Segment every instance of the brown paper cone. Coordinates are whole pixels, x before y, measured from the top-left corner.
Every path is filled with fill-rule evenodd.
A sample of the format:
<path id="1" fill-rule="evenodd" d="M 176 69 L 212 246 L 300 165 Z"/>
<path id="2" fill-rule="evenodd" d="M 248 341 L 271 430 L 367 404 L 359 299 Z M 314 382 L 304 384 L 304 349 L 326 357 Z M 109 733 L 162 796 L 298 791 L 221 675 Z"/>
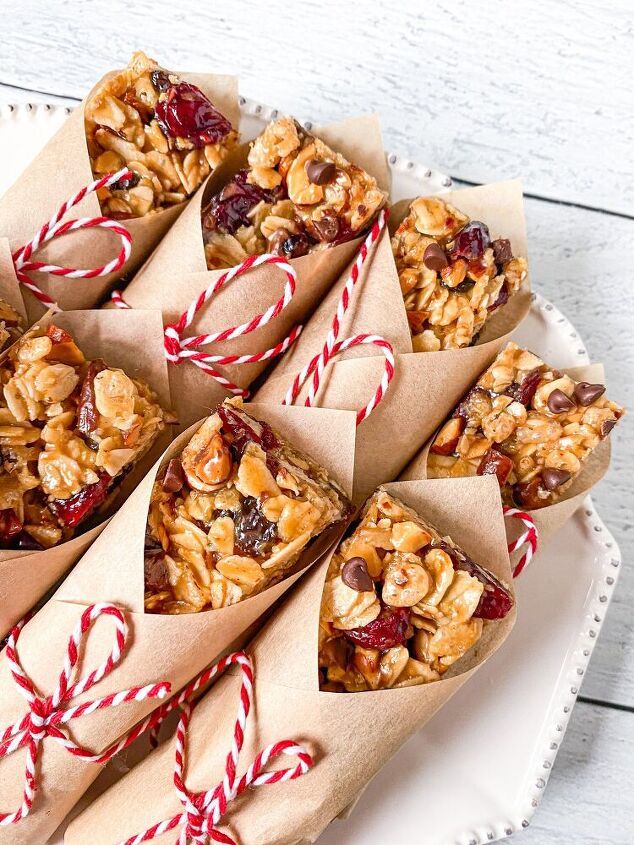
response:
<path id="1" fill-rule="evenodd" d="M 294 574 L 265 591 L 232 606 L 208 612 L 176 616 L 144 614 L 143 546 L 151 489 L 160 466 L 180 451 L 196 429 L 194 425 L 171 444 L 53 597 L 26 626 L 19 642 L 19 653 L 27 673 L 40 691 L 52 692 L 62 666 L 68 637 L 86 605 L 96 602 L 112 602 L 124 609 L 131 633 L 124 658 L 114 672 L 98 684 L 90 698 L 157 680 L 169 681 L 174 692 L 208 665 L 300 578 L 303 571 L 331 546 L 341 531 L 341 526 L 324 533 L 302 556 Z M 355 421 L 351 413 L 329 410 L 253 405 L 247 407 L 255 416 L 265 418 L 294 444 L 320 462 L 348 493 L 352 487 Z M 0 828 L 0 843 L 43 843 L 99 773 L 99 767 L 78 761 L 54 743 L 45 740 L 39 768 L 40 786 L 32 813 L 16 826 Z M 118 739 L 160 702 L 147 700 L 100 711 L 72 722 L 69 729 L 76 741 L 99 752 Z M 0 807 L 4 810 L 20 803 L 24 757 L 19 753 L 0 760 Z M 3 728 L 24 714 L 25 703 L 9 674 L 7 660 L 0 660 L 0 724 Z M 112 645 L 112 632 L 100 637 L 96 630 L 89 637 L 81 664 L 82 674 L 99 663 Z M 107 623 L 98 622 L 100 630 L 108 632 Z"/>
<path id="2" fill-rule="evenodd" d="M 529 512 L 533 519 L 538 533 L 537 555 L 545 548 L 551 538 L 558 530 L 577 510 L 594 485 L 604 476 L 609 466 L 611 450 L 610 440 L 602 441 L 585 462 L 582 469 L 559 502 Z M 399 477 L 403 480 L 426 478 L 428 455 L 433 436 L 429 440 Z M 571 368 L 562 368 L 562 372 L 566 373 L 576 381 L 587 381 L 591 383 L 606 383 L 602 364 L 592 364 L 586 366 Z M 512 518 L 506 518 L 507 541 L 511 542 L 524 533 L 525 528 L 522 523 Z M 512 554 L 512 561 L 515 566 L 525 550 L 521 548 Z"/>
<path id="3" fill-rule="evenodd" d="M 319 610 L 328 557 L 305 578 L 256 639 L 251 649 L 255 664 L 255 705 L 249 718 L 239 772 L 243 772 L 258 751 L 271 742 L 288 738 L 304 743 L 315 757 L 315 768 L 299 780 L 250 790 L 232 804 L 226 821 L 228 833 L 243 845 L 293 845 L 314 842 L 327 825 L 352 803 L 361 790 L 410 735 L 421 727 L 504 641 L 514 625 L 514 613 L 488 627 L 477 649 L 453 667 L 453 677 L 426 685 L 353 694 L 327 693 L 318 691 L 317 644 Z M 498 490 L 494 479 L 475 478 L 434 482 L 390 483 L 386 488 L 422 513 L 442 532 L 450 534 L 467 552 L 508 583 L 510 572 Z M 173 785 L 174 745 L 168 741 L 90 806 L 67 828 L 66 845 L 112 845 L 182 811 Z M 186 783 L 189 790 L 207 790 L 221 780 L 239 698 L 240 677 L 236 672 L 222 679 L 204 698 L 193 717 L 188 738 Z M 173 842 L 176 831 L 153 840 L 159 845 Z M 272 768 L 292 765 L 286 757 Z"/>
<path id="4" fill-rule="evenodd" d="M 477 345 L 466 349 L 414 353 L 399 284 L 388 238 L 385 233 L 377 244 L 370 265 L 365 268 L 342 324 L 339 339 L 365 332 L 379 334 L 392 343 L 395 351 L 395 375 L 383 401 L 359 427 L 357 435 L 354 500 L 360 503 L 379 484 L 398 475 L 461 397 L 467 387 L 490 364 L 530 308 L 530 292 L 528 284 L 488 321 Z M 510 239 L 516 254 L 527 255 L 527 249 L 521 185 L 517 180 L 456 191 L 443 196 L 473 218 L 485 220 L 493 237 L 503 235 Z M 365 406 L 379 383 L 384 369 L 384 359 L 373 346 L 366 345 L 346 352 L 345 357 L 328 362 L 316 399 L 319 406 L 356 410 Z M 346 271 L 317 310 L 299 339 L 279 363 L 256 395 L 258 401 L 282 401 L 296 374 L 323 348 L 347 275 Z M 398 203 L 391 215 L 391 226 L 403 212 Z M 304 389 L 298 403 L 307 395 Z"/>
<path id="5" fill-rule="evenodd" d="M 152 311 L 116 313 L 98 311 L 66 312 L 44 317 L 39 324 L 44 325 L 51 321 L 68 331 L 88 358 L 103 357 L 109 365 L 123 369 L 128 375 L 141 379 L 151 386 L 164 409 L 171 407 L 165 359 L 144 353 L 146 341 L 159 343 L 162 336 L 162 325 L 159 312 Z M 67 542 L 43 551 L 26 551 L 0 550 L 0 639 L 4 636 L 81 556 L 106 526 L 108 518 L 104 518 L 98 525 Z M 117 507 L 167 446 L 172 435 L 168 429 L 124 481 L 113 505 Z"/>
<path id="6" fill-rule="evenodd" d="M 75 192 L 93 181 L 84 128 L 84 99 L 60 129 L 0 200 L 0 233 L 9 238 L 12 251 L 29 242 L 40 229 Z M 114 286 L 117 279 L 136 270 L 150 253 L 184 209 L 186 202 L 149 216 L 123 221 L 133 238 L 131 258 L 118 272 L 95 279 L 66 279 L 34 273 L 34 281 L 65 310 L 84 309 L 96 306 Z M 116 256 L 120 247 L 118 238 L 112 234 L 87 229 L 55 239 L 38 251 L 35 258 L 55 264 L 80 269 L 102 266 Z M 231 122 L 236 129 L 239 124 L 237 81 L 235 77 L 206 74 L 179 74 L 183 79 L 198 86 Z M 99 201 L 94 193 L 87 196 L 66 215 L 65 219 L 101 216 Z M 41 315 L 44 307 L 29 293 L 24 296 L 31 323 Z"/>
<path id="7" fill-rule="evenodd" d="M 207 271 L 201 225 L 201 208 L 246 162 L 248 146 L 244 145 L 231 155 L 193 198 L 175 225 L 124 291 L 124 299 L 133 308 L 160 308 L 166 324 L 175 322 L 197 297 L 223 274 L 225 270 Z M 293 326 L 307 318 L 357 251 L 363 238 L 358 239 L 289 261 L 297 272 L 296 292 L 290 305 L 268 324 L 249 334 L 224 343 L 201 347 L 202 351 L 220 355 L 244 355 L 266 350 L 283 340 Z M 286 277 L 282 270 L 272 265 L 263 265 L 228 283 L 199 313 L 186 336 L 211 333 L 247 322 L 256 315 L 265 311 L 281 297 Z M 360 117 L 318 130 L 318 135 L 349 159 L 374 175 L 383 189 L 388 190 L 388 176 L 378 120 L 374 117 Z M 190 362 L 170 367 L 170 382 L 176 410 L 184 427 L 204 415 L 227 395 L 227 391 Z M 220 366 L 222 373 L 241 388 L 246 388 L 265 368 L 266 362 L 244 365 Z"/>

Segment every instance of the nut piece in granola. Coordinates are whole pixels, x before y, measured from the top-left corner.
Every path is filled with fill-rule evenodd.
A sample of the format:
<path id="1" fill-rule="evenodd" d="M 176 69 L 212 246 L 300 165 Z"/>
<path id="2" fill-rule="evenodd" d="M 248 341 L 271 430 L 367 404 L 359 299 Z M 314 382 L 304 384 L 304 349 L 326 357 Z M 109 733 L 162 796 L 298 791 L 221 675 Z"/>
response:
<path id="1" fill-rule="evenodd" d="M 9 303 L 0 298 L 0 352 L 1 352 L 16 341 L 22 335 L 24 328 L 24 321 L 20 315 Z"/>
<path id="2" fill-rule="evenodd" d="M 11 347 L 0 365 L 0 549 L 45 549 L 71 538 L 85 521 L 102 510 L 113 498 L 119 481 L 149 449 L 165 426 L 168 417 L 147 385 L 98 359 L 88 361 L 70 334 L 58 326 L 50 325 L 44 330 L 37 326 L 30 330 Z"/>
<path id="3" fill-rule="evenodd" d="M 210 269 L 230 267 L 242 262 L 249 255 L 272 253 L 291 259 L 355 238 L 366 230 L 387 198 L 373 177 L 304 129 L 291 117 L 282 117 L 269 124 L 252 144 L 248 157 L 248 168 L 239 171 L 202 211 L 202 223 L 207 264 Z"/>
<path id="4" fill-rule="evenodd" d="M 414 511 L 380 488 L 368 501 L 354 530 L 341 542 L 329 565 L 321 604 L 319 639 L 319 667 L 320 687 L 323 691 L 352 692 L 409 686 L 437 680 L 478 642 L 485 627 L 506 616 L 513 607 L 514 601 L 507 587 L 469 557 L 447 537 L 443 537 Z"/>
<path id="5" fill-rule="evenodd" d="M 419 197 L 411 203 L 408 215 L 397 229 L 391 241 L 413 341 L 414 351 L 435 351 L 467 347 L 475 343 L 488 317 L 505 304 L 511 296 L 519 290 L 527 275 L 526 258 L 514 256 L 510 240 L 503 238 L 492 240 L 486 223 L 469 219 L 468 216 L 438 197 Z"/>
<path id="6" fill-rule="evenodd" d="M 172 614 L 190 613 L 226 607 L 261 591 L 285 577 L 313 538 L 349 514 L 350 505 L 344 493 L 322 468 L 306 455 L 299 452 L 269 425 L 248 415 L 238 400 L 226 401 L 201 425 L 178 457 L 174 457 L 159 474 L 153 489 L 148 518 L 145 555 L 145 609 L 149 612 Z"/>
<path id="7" fill-rule="evenodd" d="M 495 474 L 500 484 L 504 504 L 531 510 L 552 504 L 562 498 L 594 449 L 609 434 L 625 410 L 606 398 L 604 385 L 579 382 L 551 367 L 533 353 L 510 342 L 471 389 L 437 434 L 430 448 L 427 469 L 429 477 L 453 477 Z"/>
<path id="8" fill-rule="evenodd" d="M 98 178 L 126 167 L 134 174 L 98 192 L 103 213 L 113 219 L 126 219 L 144 216 L 185 201 L 224 159 L 237 142 L 237 133 L 199 88 L 178 78 L 141 52 L 135 52 L 128 67 L 107 78 L 90 97 L 85 106 L 85 130 L 93 174 Z"/>

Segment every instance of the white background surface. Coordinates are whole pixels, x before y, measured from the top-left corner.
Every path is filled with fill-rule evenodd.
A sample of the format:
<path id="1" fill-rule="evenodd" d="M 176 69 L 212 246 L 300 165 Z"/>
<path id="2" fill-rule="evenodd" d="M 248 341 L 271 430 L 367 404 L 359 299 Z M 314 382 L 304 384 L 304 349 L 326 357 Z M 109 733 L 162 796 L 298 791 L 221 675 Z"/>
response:
<path id="1" fill-rule="evenodd" d="M 525 845 L 590 845 L 606 841 L 619 845 L 634 842 L 634 810 L 631 799 L 634 751 L 634 588 L 633 475 L 634 423 L 634 282 L 631 259 L 634 236 L 634 103 L 631 90 L 634 47 L 634 5 L 628 0 L 589 2 L 534 0 L 530 5 L 489 0 L 386 4 L 346 0 L 321 0 L 318 4 L 270 0 L 266 4 L 239 0 L 167 3 L 162 0 L 58 2 L 4 0 L 0 44 L 0 101 L 51 100 L 51 95 L 79 98 L 102 73 L 126 62 L 132 50 L 141 47 L 169 67 L 240 73 L 243 94 L 317 122 L 374 109 L 382 118 L 387 148 L 439 167 L 457 180 L 477 182 L 521 175 L 525 182 L 533 284 L 558 305 L 579 329 L 593 358 L 605 362 L 611 396 L 630 408 L 630 416 L 614 431 L 614 461 L 610 472 L 594 494 L 595 504 L 620 543 L 625 563 L 620 582 L 544 799 L 530 829 L 516 838 Z"/>

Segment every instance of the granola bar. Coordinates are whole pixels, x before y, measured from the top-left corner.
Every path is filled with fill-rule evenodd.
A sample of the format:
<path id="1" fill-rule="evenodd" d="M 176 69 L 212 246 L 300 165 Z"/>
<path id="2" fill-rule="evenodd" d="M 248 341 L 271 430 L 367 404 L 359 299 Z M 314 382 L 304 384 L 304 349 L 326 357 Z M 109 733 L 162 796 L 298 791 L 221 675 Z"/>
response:
<path id="1" fill-rule="evenodd" d="M 451 477 L 496 474 L 505 504 L 530 509 L 543 507 L 559 500 L 581 470 L 583 463 L 602 440 L 606 438 L 624 412 L 623 408 L 605 398 L 603 385 L 578 382 L 551 367 L 531 352 L 510 342 L 471 389 L 436 436 L 430 448 L 427 470 L 429 477 Z"/>
<path id="2" fill-rule="evenodd" d="M 239 400 L 226 401 L 202 424 L 179 456 L 169 461 L 154 485 L 149 512 L 145 564 L 145 605 L 146 611 L 173 614 L 221 608 L 234 604 L 282 579 L 314 537 L 347 515 L 350 505 L 344 493 L 312 459 L 298 451 L 269 426 L 246 414 Z"/>
<path id="3" fill-rule="evenodd" d="M 139 217 L 185 201 L 226 156 L 237 141 L 237 133 L 197 86 L 182 81 L 174 74 L 165 70 L 142 52 L 136 52 L 127 67 L 106 79 L 90 97 L 85 106 L 85 129 L 92 170 L 96 178 L 127 166 L 134 175 L 100 191 L 99 197 L 103 213 L 114 220 Z"/>
<path id="4" fill-rule="evenodd" d="M 487 226 L 479 221 L 471 221 L 467 215 L 437 197 L 419 197 L 411 203 L 409 213 L 393 235 L 392 244 L 415 351 L 434 351 L 467 347 L 474 344 L 487 319 L 518 291 L 527 275 L 527 262 L 523 257 L 514 257 L 510 240 L 502 238 L 492 240 Z"/>
<path id="5" fill-rule="evenodd" d="M 319 655 L 320 689 L 333 692 L 351 692 L 408 686 L 436 681 L 480 640 L 485 626 L 507 615 L 515 603 L 508 589 L 492 575 L 472 560 L 448 537 L 443 537 L 413 510 L 379 487 L 366 504 L 362 516 L 351 534 L 341 543 L 328 568 L 320 612 Z"/>
<path id="6" fill-rule="evenodd" d="M 8 352 L 0 365 L 0 549 L 47 549 L 71 538 L 86 520 L 109 505 L 118 483 L 153 443 L 169 418 L 148 386 L 98 359 L 87 360 L 70 335 L 59 326 L 49 325 L 46 331 L 37 326 L 25 334 Z"/>
<path id="7" fill-rule="evenodd" d="M 0 353 L 17 340 L 22 333 L 24 328 L 22 319 L 19 313 L 8 303 L 4 300 L 0 298 Z"/>
<path id="8" fill-rule="evenodd" d="M 355 238 L 368 227 L 387 198 L 373 177 L 304 129 L 291 117 L 283 117 L 269 124 L 252 144 L 248 157 L 248 168 L 240 170 L 202 211 L 202 223 L 207 264 L 210 269 L 230 267 L 240 263 L 249 256 L 269 252 L 293 258 Z"/>

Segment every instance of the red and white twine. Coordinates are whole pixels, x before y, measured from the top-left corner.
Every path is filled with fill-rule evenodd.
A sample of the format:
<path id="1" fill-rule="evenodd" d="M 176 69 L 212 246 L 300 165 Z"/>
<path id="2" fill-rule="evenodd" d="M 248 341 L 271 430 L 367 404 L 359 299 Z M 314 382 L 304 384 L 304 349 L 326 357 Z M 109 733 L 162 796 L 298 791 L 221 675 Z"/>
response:
<path id="1" fill-rule="evenodd" d="M 385 357 L 385 364 L 380 383 L 368 404 L 357 412 L 357 425 L 367 418 L 382 400 L 394 375 L 394 354 L 392 345 L 384 338 L 378 335 L 362 334 L 355 335 L 342 341 L 338 340 L 344 315 L 349 307 L 354 289 L 360 277 L 361 270 L 387 223 L 388 212 L 383 208 L 361 247 L 353 264 L 341 295 L 332 324 L 322 350 L 297 374 L 282 403 L 290 406 L 295 402 L 305 383 L 313 375 L 304 404 L 309 407 L 313 405 L 327 364 L 334 357 L 347 349 L 360 344 L 371 344 L 377 346 Z"/>
<path id="2" fill-rule="evenodd" d="M 224 388 L 234 395 L 247 398 L 250 393 L 225 377 L 216 367 L 226 365 L 237 365 L 257 363 L 282 355 L 298 337 L 302 326 L 295 326 L 286 338 L 268 349 L 251 354 L 239 355 L 212 355 L 199 350 L 202 346 L 232 340 L 250 333 L 274 320 L 290 303 L 296 291 L 297 275 L 292 265 L 282 257 L 270 254 L 249 257 L 242 263 L 226 271 L 193 301 L 176 323 L 165 326 L 164 347 L 167 360 L 175 365 L 184 360 L 190 361 L 210 376 Z M 198 312 L 229 282 L 254 268 L 266 264 L 276 265 L 286 274 L 286 281 L 282 296 L 266 310 L 240 325 L 230 327 L 217 332 L 183 338 L 184 331 L 191 326 Z M 118 308 L 130 308 L 120 291 L 115 291 L 110 298 Z"/>
<path id="3" fill-rule="evenodd" d="M 88 763 L 103 763 L 128 746 L 145 730 L 154 726 L 160 716 L 154 713 L 123 738 L 101 753 L 96 754 L 78 745 L 62 732 L 61 727 L 76 718 L 103 709 L 118 706 L 125 703 L 164 698 L 170 691 L 170 684 L 163 682 L 134 687 L 68 707 L 74 697 L 86 692 L 112 672 L 121 659 L 125 648 L 128 630 L 123 612 L 111 604 L 95 604 L 85 609 L 69 640 L 67 652 L 57 685 L 52 695 L 40 696 L 20 663 L 16 648 L 23 622 L 19 623 L 11 632 L 5 652 L 16 687 L 27 702 L 29 710 L 22 719 L 6 728 L 0 738 L 0 758 L 5 757 L 24 747 L 26 751 L 23 796 L 21 805 L 14 812 L 0 812 L 0 826 L 16 824 L 30 813 L 37 790 L 37 764 L 43 741 L 49 737 L 75 756 Z M 115 640 L 112 650 L 103 663 L 84 677 L 72 682 L 71 677 L 78 662 L 82 642 L 97 619 L 102 616 L 110 618 L 115 624 Z"/>
<path id="4" fill-rule="evenodd" d="M 153 825 L 142 832 L 127 839 L 118 845 L 140 845 L 169 831 L 179 830 L 177 845 L 186 845 L 190 842 L 202 845 L 212 842 L 236 845 L 235 839 L 217 829 L 231 802 L 250 787 L 264 786 L 295 779 L 307 773 L 313 765 L 313 760 L 304 747 L 291 740 L 285 740 L 271 744 L 258 753 L 242 777 L 238 778 L 237 771 L 252 701 L 254 677 L 251 659 L 243 652 L 236 652 L 225 657 L 204 672 L 174 699 L 160 708 L 163 718 L 177 705 L 183 706 L 175 737 L 175 754 L 174 785 L 183 809 L 180 813 Z M 191 793 L 185 785 L 186 738 L 194 706 L 188 701 L 201 686 L 232 665 L 238 665 L 242 672 L 240 699 L 231 746 L 225 761 L 225 772 L 221 782 L 206 792 Z M 264 771 L 268 763 L 281 755 L 297 757 L 296 766 L 274 771 Z"/>
<path id="5" fill-rule="evenodd" d="M 519 559 L 513 570 L 513 577 L 517 578 L 530 563 L 537 550 L 538 544 L 538 532 L 533 517 L 527 512 L 514 508 L 504 506 L 503 511 L 505 516 L 520 521 L 524 526 L 526 530 L 515 540 L 508 544 L 508 551 L 510 555 L 517 550 L 523 548 L 524 552 Z"/>
<path id="6" fill-rule="evenodd" d="M 124 168 L 115 173 L 107 175 L 82 188 L 64 203 L 56 213 L 39 231 L 30 242 L 18 249 L 12 256 L 18 280 L 45 306 L 57 311 L 61 310 L 56 302 L 35 283 L 29 274 L 36 271 L 66 278 L 79 279 L 89 279 L 105 276 L 120 269 L 130 257 L 132 241 L 132 236 L 126 227 L 119 222 L 102 216 L 82 218 L 61 222 L 66 213 L 88 195 L 123 179 L 130 178 L 133 174 L 129 169 Z M 119 236 L 121 243 L 120 251 L 116 257 L 104 265 L 95 268 L 79 269 L 60 266 L 32 260 L 32 257 L 42 245 L 56 238 L 78 229 L 102 228 L 113 232 Z"/>

